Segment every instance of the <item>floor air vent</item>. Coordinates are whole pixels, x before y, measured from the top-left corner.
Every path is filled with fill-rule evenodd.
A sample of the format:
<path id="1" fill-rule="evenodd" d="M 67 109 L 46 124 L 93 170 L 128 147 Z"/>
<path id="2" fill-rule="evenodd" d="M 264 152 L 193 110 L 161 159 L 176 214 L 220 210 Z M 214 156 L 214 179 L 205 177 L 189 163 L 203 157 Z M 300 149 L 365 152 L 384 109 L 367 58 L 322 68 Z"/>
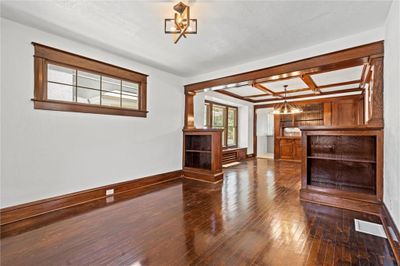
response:
<path id="1" fill-rule="evenodd" d="M 381 224 L 373 223 L 366 221 L 355 219 L 354 220 L 355 226 L 355 230 L 358 232 L 360 232 L 376 236 L 384 238 L 387 238 L 383 227 Z"/>

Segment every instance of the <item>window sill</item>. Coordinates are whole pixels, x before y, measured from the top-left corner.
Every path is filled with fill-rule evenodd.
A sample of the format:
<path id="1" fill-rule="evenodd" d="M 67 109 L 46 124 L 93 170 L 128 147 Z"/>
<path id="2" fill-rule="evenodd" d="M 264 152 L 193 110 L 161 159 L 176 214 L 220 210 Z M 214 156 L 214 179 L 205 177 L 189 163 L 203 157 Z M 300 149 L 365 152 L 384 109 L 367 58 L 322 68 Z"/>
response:
<path id="1" fill-rule="evenodd" d="M 129 116 L 136 117 L 147 117 L 148 111 L 136 110 L 121 108 L 112 107 L 86 104 L 65 102 L 61 101 L 51 100 L 41 100 L 31 99 L 34 103 L 34 109 L 52 110 L 56 111 L 75 112 L 89 113 L 111 115 Z"/>

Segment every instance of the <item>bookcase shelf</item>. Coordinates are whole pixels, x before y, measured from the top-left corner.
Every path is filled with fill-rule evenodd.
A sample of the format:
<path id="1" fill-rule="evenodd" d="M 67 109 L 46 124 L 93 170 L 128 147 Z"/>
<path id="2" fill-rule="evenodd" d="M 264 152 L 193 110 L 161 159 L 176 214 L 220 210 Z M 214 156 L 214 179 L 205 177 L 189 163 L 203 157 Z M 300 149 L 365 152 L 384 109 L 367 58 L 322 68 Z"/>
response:
<path id="1" fill-rule="evenodd" d="M 223 178 L 222 165 L 222 130 L 216 129 L 186 129 L 183 134 L 184 140 L 183 166 L 184 177 L 210 182 L 218 182 Z"/>
<path id="2" fill-rule="evenodd" d="M 302 128 L 302 141 L 305 145 L 302 158 L 302 185 L 301 198 L 305 200 L 314 201 L 324 204 L 347 208 L 347 207 L 355 209 L 364 208 L 368 211 L 375 210 L 382 200 L 382 192 L 383 174 L 382 159 L 383 140 L 382 130 L 355 127 L 351 128 L 315 127 Z"/>

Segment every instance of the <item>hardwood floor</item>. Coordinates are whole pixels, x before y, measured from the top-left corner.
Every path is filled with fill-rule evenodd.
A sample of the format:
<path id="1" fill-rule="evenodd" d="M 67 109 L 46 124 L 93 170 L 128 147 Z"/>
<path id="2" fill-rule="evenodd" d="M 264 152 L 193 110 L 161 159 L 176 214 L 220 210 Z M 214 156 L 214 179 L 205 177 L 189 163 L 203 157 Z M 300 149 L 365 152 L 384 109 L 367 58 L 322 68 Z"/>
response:
<path id="1" fill-rule="evenodd" d="M 47 215 L 15 223 L 2 228 L 1 251 L 1 265 L 191 265 L 377 265 L 396 265 L 387 239 L 361 233 L 354 231 L 354 218 L 380 223 L 380 218 L 370 215 L 308 203 L 299 202 L 300 176 L 300 164 L 260 159 L 243 162 L 239 165 L 225 169 L 225 181 L 219 185 L 202 184 L 195 181 L 178 180 L 135 191 L 128 192 L 107 200 L 100 200 Z"/>

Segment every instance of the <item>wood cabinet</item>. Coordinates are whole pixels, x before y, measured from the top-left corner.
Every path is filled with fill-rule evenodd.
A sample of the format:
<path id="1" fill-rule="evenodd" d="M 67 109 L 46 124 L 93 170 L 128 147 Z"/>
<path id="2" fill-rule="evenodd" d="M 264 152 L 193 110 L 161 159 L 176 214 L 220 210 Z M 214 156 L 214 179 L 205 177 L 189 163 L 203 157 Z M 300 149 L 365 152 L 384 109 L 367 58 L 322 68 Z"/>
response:
<path id="1" fill-rule="evenodd" d="M 302 141 L 304 149 L 302 155 L 302 184 L 301 199 L 328 205 L 379 214 L 383 191 L 383 164 L 382 160 L 383 156 L 383 132 L 380 128 L 358 127 L 312 127 L 308 128 L 303 128 Z"/>
<path id="2" fill-rule="evenodd" d="M 301 161 L 302 148 L 301 139 L 300 137 L 277 137 L 276 140 L 278 144 L 278 149 L 277 153 L 279 154 L 279 158 L 277 159 L 286 160 Z"/>
<path id="3" fill-rule="evenodd" d="M 282 160 L 290 160 L 301 161 L 303 147 L 300 138 L 286 137 L 284 132 L 285 128 L 306 127 L 333 126 L 337 127 L 344 126 L 357 126 L 363 124 L 363 95 L 355 95 L 357 96 L 341 97 L 322 102 L 314 101 L 308 104 L 299 104 L 303 109 L 302 113 L 291 115 L 283 115 L 277 116 L 274 123 L 275 129 L 275 145 L 274 158 Z"/>
<path id="4" fill-rule="evenodd" d="M 212 182 L 214 183 L 222 180 L 223 176 L 222 165 L 222 130 L 218 129 L 185 129 L 183 132 L 184 143 L 183 152 L 183 171 L 184 177 L 203 181 Z"/>

